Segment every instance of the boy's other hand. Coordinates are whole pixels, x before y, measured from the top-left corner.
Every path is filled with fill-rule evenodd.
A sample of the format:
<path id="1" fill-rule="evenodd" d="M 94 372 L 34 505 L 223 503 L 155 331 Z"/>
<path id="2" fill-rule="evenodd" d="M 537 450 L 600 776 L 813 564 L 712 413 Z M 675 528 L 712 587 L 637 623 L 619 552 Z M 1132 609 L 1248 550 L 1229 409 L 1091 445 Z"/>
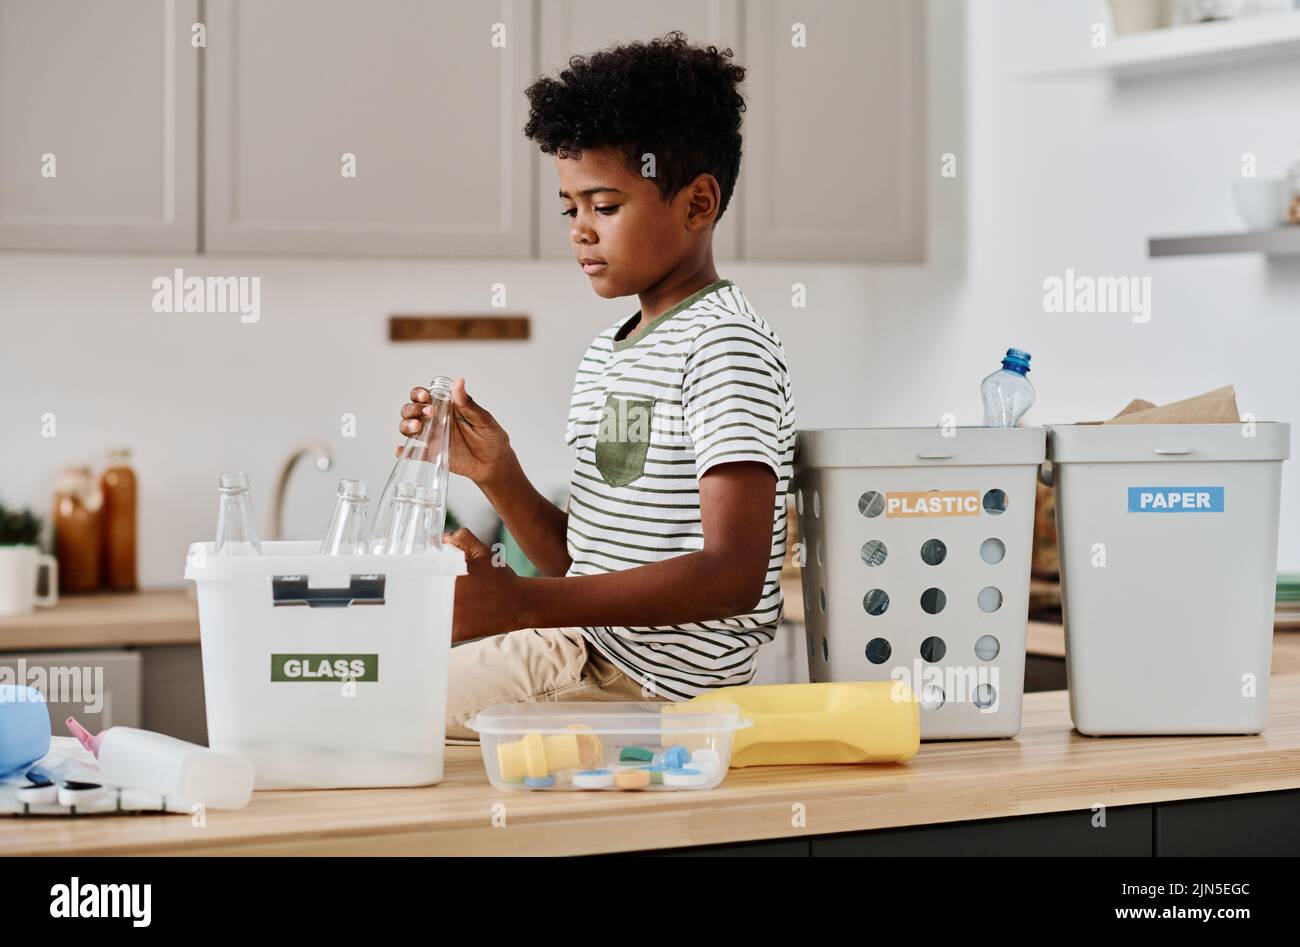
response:
<path id="1" fill-rule="evenodd" d="M 512 456 L 508 435 L 491 414 L 466 394 L 464 378 L 456 378 L 452 390 L 453 411 L 450 435 L 449 462 L 450 471 L 468 478 L 480 486 L 491 481 L 505 468 Z M 430 392 L 425 388 L 417 387 L 411 390 L 410 401 L 402 408 L 399 432 L 406 437 L 418 435 L 422 424 L 432 413 Z M 403 446 L 395 448 L 395 454 L 400 455 Z"/>
<path id="2" fill-rule="evenodd" d="M 515 630 L 521 627 L 517 614 L 521 579 L 512 569 L 494 555 L 493 550 L 474 535 L 469 529 L 462 527 L 454 532 L 443 534 L 444 543 L 460 549 L 465 553 L 467 573 L 457 577 L 453 609 L 452 640 L 456 642 Z"/>

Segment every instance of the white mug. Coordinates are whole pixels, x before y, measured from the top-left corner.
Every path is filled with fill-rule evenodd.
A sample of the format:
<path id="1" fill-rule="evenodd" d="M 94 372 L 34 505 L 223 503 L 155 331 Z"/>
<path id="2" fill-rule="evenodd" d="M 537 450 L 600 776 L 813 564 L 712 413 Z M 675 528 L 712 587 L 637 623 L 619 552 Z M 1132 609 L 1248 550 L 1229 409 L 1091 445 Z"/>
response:
<path id="1" fill-rule="evenodd" d="M 50 606 L 56 604 L 58 597 L 58 563 L 53 556 L 41 552 L 34 546 L 23 545 L 19 546 L 0 546 L 0 616 L 29 614 L 37 606 Z M 41 567 L 48 567 L 47 593 L 41 597 L 36 594 L 38 575 Z"/>

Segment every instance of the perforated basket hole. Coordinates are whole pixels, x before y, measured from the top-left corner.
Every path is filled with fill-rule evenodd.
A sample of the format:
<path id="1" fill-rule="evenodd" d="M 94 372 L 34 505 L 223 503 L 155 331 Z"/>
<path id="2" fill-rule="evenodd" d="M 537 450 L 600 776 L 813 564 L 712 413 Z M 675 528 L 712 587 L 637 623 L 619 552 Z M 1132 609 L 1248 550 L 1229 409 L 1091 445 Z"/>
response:
<path id="1" fill-rule="evenodd" d="M 1005 512 L 1007 508 L 1007 495 L 1003 490 L 995 488 L 985 492 L 982 503 L 984 511 L 993 515 L 999 515 Z"/>
<path id="2" fill-rule="evenodd" d="M 980 608 L 985 612 L 991 613 L 996 611 L 1000 608 L 1003 598 L 1000 590 L 993 586 L 989 586 L 980 590 L 978 594 L 977 599 Z"/>
<path id="3" fill-rule="evenodd" d="M 823 637 L 821 642 L 822 648 L 823 660 L 828 662 L 829 658 L 829 651 L 827 637 Z"/>
<path id="4" fill-rule="evenodd" d="M 869 615 L 878 616 L 882 614 L 887 610 L 890 600 L 888 595 L 883 589 L 871 589 L 864 595 L 863 604 L 864 609 Z"/>
<path id="5" fill-rule="evenodd" d="M 812 502 L 814 518 L 821 518 L 821 504 L 819 492 L 815 490 L 813 492 L 813 504 Z"/>
<path id="6" fill-rule="evenodd" d="M 941 589 L 932 587 L 924 591 L 920 598 L 920 603 L 923 610 L 929 614 L 937 614 L 943 610 L 946 605 L 946 595 Z"/>
<path id="7" fill-rule="evenodd" d="M 825 614 L 827 610 L 826 600 L 826 596 L 824 588 L 819 588 L 819 603 L 822 614 Z"/>
<path id="8" fill-rule="evenodd" d="M 975 643 L 974 650 L 978 659 L 984 661 L 991 661 L 996 658 L 1000 651 L 1000 643 L 996 637 L 992 635 L 982 635 Z"/>
<path id="9" fill-rule="evenodd" d="M 925 541 L 921 547 L 920 554 L 922 561 L 929 565 L 933 566 L 941 564 L 946 559 L 946 545 L 940 540 L 936 538 Z"/>
<path id="10" fill-rule="evenodd" d="M 936 710 L 943 706 L 945 699 L 943 688 L 936 684 L 928 684 L 923 687 L 920 696 L 921 705 L 924 710 L 931 711 Z"/>
<path id="11" fill-rule="evenodd" d="M 980 554 L 981 558 L 985 563 L 994 564 L 1001 562 L 1005 555 L 1005 544 L 999 539 L 995 537 L 991 537 L 983 541 L 980 548 Z"/>
<path id="12" fill-rule="evenodd" d="M 875 567 L 881 565 L 887 560 L 888 552 L 886 544 L 882 540 L 872 539 L 863 544 L 860 554 L 862 560 L 868 567 Z"/>
<path id="13" fill-rule="evenodd" d="M 798 515 L 802 516 L 804 513 L 804 497 L 802 489 L 800 487 L 796 492 L 796 508 Z"/>
<path id="14" fill-rule="evenodd" d="M 885 509 L 885 500 L 882 494 L 874 490 L 870 490 L 863 493 L 860 497 L 858 503 L 859 510 L 862 515 L 869 518 L 878 517 Z"/>
<path id="15" fill-rule="evenodd" d="M 820 539 L 815 543 L 815 553 L 816 561 L 818 566 L 824 566 L 823 545 Z"/>
<path id="16" fill-rule="evenodd" d="M 991 708 L 996 704 L 997 698 L 997 693 L 995 688 L 991 684 L 984 683 L 977 686 L 973 693 L 972 701 L 979 709 L 984 710 Z"/>
<path id="17" fill-rule="evenodd" d="M 926 661 L 930 663 L 934 663 L 942 660 L 946 653 L 946 643 L 940 638 L 936 636 L 929 636 L 922 641 L 920 648 L 921 657 Z"/>
<path id="18" fill-rule="evenodd" d="M 886 639 L 882 638 L 874 638 L 867 643 L 865 650 L 866 657 L 869 662 L 877 665 L 882 664 L 888 660 L 892 654 L 892 647 Z"/>

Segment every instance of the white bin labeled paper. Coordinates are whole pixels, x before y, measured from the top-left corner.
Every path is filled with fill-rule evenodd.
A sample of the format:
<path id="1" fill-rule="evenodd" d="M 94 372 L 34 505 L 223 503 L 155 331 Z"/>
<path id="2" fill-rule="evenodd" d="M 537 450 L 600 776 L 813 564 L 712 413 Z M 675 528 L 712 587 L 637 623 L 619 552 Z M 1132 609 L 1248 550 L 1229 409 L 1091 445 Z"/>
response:
<path id="1" fill-rule="evenodd" d="M 1273 631 L 1282 461 L 1289 455 L 1289 424 L 1254 422 L 1239 424 L 1065 425 L 1049 427 L 1049 454 L 1055 489 L 1070 708 L 1075 728 L 1087 735 L 1258 733 L 1266 723 Z"/>
<path id="2" fill-rule="evenodd" d="M 797 433 L 794 486 L 803 558 L 802 575 L 810 674 L 813 682 L 902 680 L 921 698 L 922 740 L 1015 736 L 1020 731 L 1036 475 L 1045 453 L 1044 428 L 902 428 L 806 430 Z"/>
<path id="3" fill-rule="evenodd" d="M 184 576 L 197 582 L 209 745 L 215 750 L 242 754 L 253 762 L 257 789 L 415 786 L 438 783 L 443 775 L 448 665 L 455 577 L 466 572 L 462 551 L 450 546 L 431 554 L 382 556 L 321 556 L 318 542 L 262 542 L 262 556 L 216 557 L 211 542 L 192 545 Z"/>

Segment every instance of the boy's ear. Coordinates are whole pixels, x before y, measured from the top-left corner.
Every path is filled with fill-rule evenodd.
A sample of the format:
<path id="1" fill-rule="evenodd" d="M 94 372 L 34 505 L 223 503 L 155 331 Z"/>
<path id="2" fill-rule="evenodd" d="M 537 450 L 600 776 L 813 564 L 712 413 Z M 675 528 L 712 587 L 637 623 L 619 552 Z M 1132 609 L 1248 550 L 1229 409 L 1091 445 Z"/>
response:
<path id="1" fill-rule="evenodd" d="M 694 232 L 710 228 L 718 216 L 721 200 L 720 188 L 715 177 L 707 173 L 700 173 L 687 187 L 687 210 L 686 225 L 689 230 Z"/>

